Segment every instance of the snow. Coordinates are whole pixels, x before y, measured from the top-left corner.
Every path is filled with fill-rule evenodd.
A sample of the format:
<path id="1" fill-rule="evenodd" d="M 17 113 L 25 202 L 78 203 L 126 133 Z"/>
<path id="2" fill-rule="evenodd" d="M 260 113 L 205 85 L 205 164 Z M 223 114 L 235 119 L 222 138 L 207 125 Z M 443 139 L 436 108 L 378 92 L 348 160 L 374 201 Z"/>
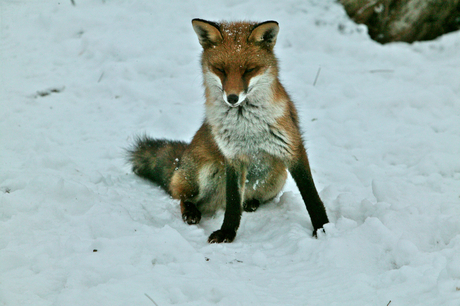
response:
<path id="1" fill-rule="evenodd" d="M 382 46 L 368 39 L 365 27 L 353 24 L 334 0 L 243 1 L 103 1 L 75 0 L 75 7 L 68 1 L 33 1 L 3 0 L 1 5 L 0 60 L 0 305 L 332 305 L 435 305 L 460 306 L 460 56 L 460 33 L 451 33 L 434 41 L 412 44 L 398 43 Z M 280 61 L 281 80 L 298 106 L 314 177 L 331 221 L 317 239 L 311 238 L 312 226 L 298 190 L 291 178 L 280 196 L 254 213 L 244 213 L 236 240 L 230 244 L 208 245 L 207 236 L 221 225 L 223 212 L 190 227 L 181 220 L 178 202 L 169 198 L 161 189 L 133 175 L 123 153 L 138 133 L 189 141 L 202 122 L 204 111 L 199 60 L 201 48 L 189 21 L 196 17 L 213 20 L 277 20 L 281 28 L 275 50 Z"/>

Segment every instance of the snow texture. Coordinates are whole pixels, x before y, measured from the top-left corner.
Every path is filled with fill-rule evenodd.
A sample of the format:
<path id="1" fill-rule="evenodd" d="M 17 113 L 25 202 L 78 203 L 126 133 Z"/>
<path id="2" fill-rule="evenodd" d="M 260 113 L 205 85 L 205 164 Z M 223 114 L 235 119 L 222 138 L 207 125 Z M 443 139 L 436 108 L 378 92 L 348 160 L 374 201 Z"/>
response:
<path id="1" fill-rule="evenodd" d="M 0 6 L 0 146 L 0 305 L 86 305 L 318 305 L 339 306 L 460 305 L 460 33 L 451 33 L 433 41 L 413 44 L 395 43 L 382 46 L 369 39 L 365 27 L 350 22 L 341 6 L 332 0 L 206 1 L 113 0 L 37 1 L 3 0 Z M 275 50 L 280 61 L 281 79 L 297 105 L 315 180 L 331 221 L 317 239 L 311 238 L 312 226 L 301 197 L 291 177 L 280 196 L 254 213 L 244 213 L 236 240 L 230 244 L 207 244 L 207 236 L 222 225 L 223 212 L 190 227 L 181 220 L 178 202 L 169 198 L 161 189 L 133 175 L 124 157 L 124 150 L 138 134 L 189 141 L 203 120 L 204 104 L 201 69 L 199 63 L 201 48 L 190 22 L 195 17 L 212 20 L 277 20 L 281 28 Z"/>

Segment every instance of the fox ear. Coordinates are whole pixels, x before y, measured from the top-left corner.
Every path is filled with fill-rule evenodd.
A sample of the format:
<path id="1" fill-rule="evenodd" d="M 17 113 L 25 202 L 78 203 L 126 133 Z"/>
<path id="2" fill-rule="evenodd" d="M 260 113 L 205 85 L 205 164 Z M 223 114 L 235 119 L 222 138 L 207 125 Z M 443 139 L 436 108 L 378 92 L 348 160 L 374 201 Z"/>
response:
<path id="1" fill-rule="evenodd" d="M 279 24 L 275 21 L 266 21 L 255 26 L 248 40 L 249 41 L 271 49 L 273 48 L 276 42 L 277 35 L 279 31 Z"/>
<path id="2" fill-rule="evenodd" d="M 223 39 L 219 29 L 219 25 L 216 23 L 200 19 L 193 19 L 192 22 L 193 27 L 198 37 L 200 44 L 205 48 L 215 45 L 219 44 Z"/>

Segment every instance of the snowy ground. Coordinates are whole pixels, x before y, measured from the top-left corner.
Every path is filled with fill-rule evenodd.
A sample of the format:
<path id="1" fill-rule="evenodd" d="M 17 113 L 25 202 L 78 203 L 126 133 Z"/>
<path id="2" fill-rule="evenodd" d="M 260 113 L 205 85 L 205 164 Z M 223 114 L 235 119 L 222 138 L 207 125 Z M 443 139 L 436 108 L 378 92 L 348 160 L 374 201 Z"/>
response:
<path id="1" fill-rule="evenodd" d="M 452 33 L 437 40 L 411 45 L 401 43 L 382 46 L 368 39 L 365 27 L 354 25 L 333 0 L 215 1 L 169 1 L 75 0 L 76 7 L 67 0 L 26 1 L 2 0 L 0 7 L 0 305 L 251 305 L 288 305 L 387 306 L 411 305 L 460 306 L 460 33 Z M 315 179 L 331 220 L 318 240 L 311 237 L 312 225 L 292 179 L 278 199 L 252 214 L 245 213 L 236 240 L 233 244 L 208 245 L 207 236 L 221 225 L 223 213 L 190 227 L 180 219 L 178 204 L 158 188 L 136 177 L 124 160 L 124 151 L 134 135 L 145 132 L 152 136 L 189 140 L 201 123 L 204 111 L 199 62 L 200 46 L 189 22 L 194 17 L 215 20 L 225 19 L 278 20 L 281 29 L 275 50 L 281 62 L 281 79 L 299 108 Z"/>

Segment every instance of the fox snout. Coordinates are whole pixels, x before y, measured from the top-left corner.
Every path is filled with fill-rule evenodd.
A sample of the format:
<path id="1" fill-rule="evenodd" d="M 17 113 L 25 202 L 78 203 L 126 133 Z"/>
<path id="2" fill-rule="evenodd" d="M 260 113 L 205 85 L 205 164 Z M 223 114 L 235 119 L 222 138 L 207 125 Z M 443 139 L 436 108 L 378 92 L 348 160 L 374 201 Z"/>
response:
<path id="1" fill-rule="evenodd" d="M 223 96 L 223 100 L 231 107 L 236 107 L 240 105 L 246 98 L 246 94 L 243 92 L 242 92 L 238 94 L 232 93 L 227 95 L 227 94 L 224 90 Z"/>
<path id="2" fill-rule="evenodd" d="M 222 85 L 223 95 L 223 101 L 231 107 L 237 107 L 246 99 L 247 83 L 249 80 L 249 78 L 245 78 L 243 73 L 238 65 L 229 65 L 223 72 L 218 75 Z"/>
<path id="3" fill-rule="evenodd" d="M 235 94 L 230 94 L 232 95 L 227 96 L 227 102 L 231 104 L 236 104 L 238 102 L 239 98 L 239 96 Z"/>

